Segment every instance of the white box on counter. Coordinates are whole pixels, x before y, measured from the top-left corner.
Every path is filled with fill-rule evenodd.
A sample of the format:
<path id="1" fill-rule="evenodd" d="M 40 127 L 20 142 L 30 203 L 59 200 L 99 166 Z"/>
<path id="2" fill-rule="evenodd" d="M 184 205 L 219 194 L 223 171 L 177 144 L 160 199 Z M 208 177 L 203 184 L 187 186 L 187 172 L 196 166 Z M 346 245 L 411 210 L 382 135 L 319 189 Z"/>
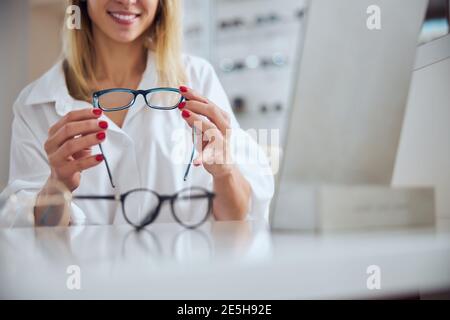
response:
<path id="1" fill-rule="evenodd" d="M 401 228 L 434 227 L 435 223 L 435 206 L 434 191 L 432 187 L 396 187 L 377 185 L 301 185 L 297 183 L 289 183 L 285 182 L 278 192 L 277 199 L 277 212 L 271 212 L 271 225 L 273 229 L 312 231 L 336 231 L 343 230 Z"/>

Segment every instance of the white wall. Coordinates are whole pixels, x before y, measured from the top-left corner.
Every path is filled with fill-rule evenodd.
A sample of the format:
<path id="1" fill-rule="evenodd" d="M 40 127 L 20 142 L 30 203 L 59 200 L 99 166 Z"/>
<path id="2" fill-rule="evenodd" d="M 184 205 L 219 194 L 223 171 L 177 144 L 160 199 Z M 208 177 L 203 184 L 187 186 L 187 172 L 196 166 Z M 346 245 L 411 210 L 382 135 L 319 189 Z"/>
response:
<path id="1" fill-rule="evenodd" d="M 0 188 L 3 188 L 7 183 L 9 167 L 9 154 L 10 136 L 12 117 L 12 105 L 21 89 L 26 85 L 27 79 L 28 27 L 28 1 L 22 0 L 1 0 L 0 3 Z"/>
<path id="2" fill-rule="evenodd" d="M 9 151 L 12 116 L 12 106 L 19 93 L 26 85 L 40 76 L 53 65 L 60 55 L 61 49 L 61 28 L 64 17 L 64 1 L 56 0 L 0 0 L 0 107 L 0 190 L 6 186 L 9 172 Z"/>
<path id="3" fill-rule="evenodd" d="M 64 16 L 64 0 L 57 3 L 32 4 L 29 23 L 29 43 L 30 49 L 28 53 L 28 79 L 31 81 L 37 79 L 55 63 L 60 56 L 62 43 L 62 28 Z"/>
<path id="4" fill-rule="evenodd" d="M 450 103 L 450 92 L 449 88 L 450 80 L 450 34 L 421 47 L 418 51 L 418 61 L 411 85 L 408 105 L 405 117 L 396 163 L 393 179 L 393 184 L 403 186 L 431 186 L 435 187 L 436 213 L 438 219 L 450 219 Z"/>

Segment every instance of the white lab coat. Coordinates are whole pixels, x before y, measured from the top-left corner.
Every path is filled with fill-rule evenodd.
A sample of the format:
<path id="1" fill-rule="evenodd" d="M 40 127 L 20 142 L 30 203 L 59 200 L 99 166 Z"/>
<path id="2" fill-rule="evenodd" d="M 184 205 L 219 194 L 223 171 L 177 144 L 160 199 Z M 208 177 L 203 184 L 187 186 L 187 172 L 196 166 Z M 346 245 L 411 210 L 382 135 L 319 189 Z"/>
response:
<path id="1" fill-rule="evenodd" d="M 121 129 L 103 114 L 101 119 L 108 122 L 107 139 L 102 145 L 112 171 L 116 189 L 111 187 L 105 167 L 103 163 L 82 173 L 80 186 L 75 190 L 74 195 L 99 195 L 123 193 L 135 188 L 149 188 L 163 194 L 172 194 L 188 186 L 200 186 L 212 190 L 212 176 L 202 167 L 192 167 L 187 181 L 182 180 L 192 146 L 191 132 L 178 110 L 162 111 L 148 108 L 140 97 L 129 111 Z M 33 198 L 46 181 L 50 173 L 47 157 L 43 147 L 48 135 L 48 129 L 63 116 L 71 110 L 93 107 L 88 102 L 74 100 L 68 93 L 61 61 L 39 79 L 28 86 L 21 92 L 14 106 L 14 118 L 12 130 L 8 192 L 25 193 Z M 269 203 L 273 194 L 274 184 L 267 159 L 255 141 L 240 128 L 233 114 L 227 97 L 211 65 L 203 59 L 185 55 L 183 59 L 188 79 L 187 85 L 212 101 L 231 115 L 233 131 L 231 142 L 234 160 L 245 178 L 249 181 L 252 189 L 251 207 L 248 213 L 248 219 L 262 218 L 267 220 Z M 111 201 L 73 200 L 71 204 L 71 223 L 75 225 L 100 225 L 118 223 L 125 223 L 119 203 Z M 138 89 L 147 89 L 157 86 L 156 79 L 154 55 L 150 52 L 146 70 Z M 33 210 L 18 210 L 13 222 L 13 226 L 34 226 Z M 155 222 L 173 221 L 170 211 L 165 208 Z M 101 153 L 96 145 L 93 149 L 93 154 Z"/>

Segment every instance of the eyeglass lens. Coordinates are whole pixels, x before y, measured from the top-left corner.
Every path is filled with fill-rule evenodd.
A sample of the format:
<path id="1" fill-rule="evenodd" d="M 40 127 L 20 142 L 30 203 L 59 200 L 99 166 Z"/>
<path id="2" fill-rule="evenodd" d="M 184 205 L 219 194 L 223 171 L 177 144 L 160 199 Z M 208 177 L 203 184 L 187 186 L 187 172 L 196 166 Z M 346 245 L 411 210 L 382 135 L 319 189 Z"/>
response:
<path id="1" fill-rule="evenodd" d="M 175 199 L 172 206 L 174 214 L 183 225 L 190 227 L 196 226 L 203 222 L 210 210 L 210 199 L 204 190 L 192 188 L 190 189 L 186 189 L 180 192 Z"/>
<path id="2" fill-rule="evenodd" d="M 210 199 L 207 193 L 200 189 L 195 188 L 182 190 L 174 199 L 172 205 L 173 214 L 178 222 L 188 227 L 193 227 L 198 225 L 203 222 L 209 213 L 210 209 Z M 129 223 L 136 227 L 140 227 L 153 221 L 161 208 L 162 211 L 162 204 L 159 200 L 158 196 L 149 190 L 138 190 L 131 193 L 125 198 L 123 207 L 125 216 Z"/>

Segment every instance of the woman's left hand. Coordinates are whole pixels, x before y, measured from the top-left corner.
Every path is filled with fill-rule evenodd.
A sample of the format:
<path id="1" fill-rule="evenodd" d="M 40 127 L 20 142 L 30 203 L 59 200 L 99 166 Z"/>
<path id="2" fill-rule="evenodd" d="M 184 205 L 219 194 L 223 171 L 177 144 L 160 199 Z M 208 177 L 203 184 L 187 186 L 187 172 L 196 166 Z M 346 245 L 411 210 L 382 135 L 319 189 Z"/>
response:
<path id="1" fill-rule="evenodd" d="M 229 139 L 231 134 L 230 117 L 227 113 L 210 101 L 189 88 L 183 86 L 179 88 L 181 93 L 187 101 L 181 103 L 179 108 L 184 119 L 191 128 L 195 127 L 198 139 L 198 148 L 200 152 L 199 156 L 194 160 L 193 165 L 198 166 L 203 165 L 206 170 L 215 178 L 224 176 L 231 173 L 234 167 L 230 156 Z"/>

